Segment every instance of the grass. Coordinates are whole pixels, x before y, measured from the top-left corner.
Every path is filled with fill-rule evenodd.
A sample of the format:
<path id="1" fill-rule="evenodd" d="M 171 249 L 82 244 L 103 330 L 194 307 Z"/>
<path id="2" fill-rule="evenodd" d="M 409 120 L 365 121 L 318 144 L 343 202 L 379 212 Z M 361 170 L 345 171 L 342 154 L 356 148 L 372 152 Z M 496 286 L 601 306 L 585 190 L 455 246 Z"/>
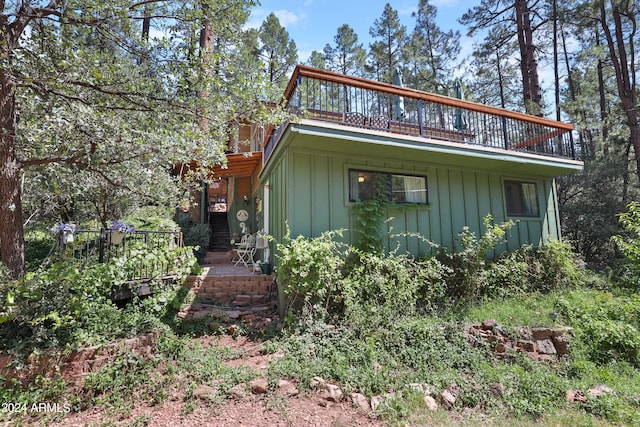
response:
<path id="1" fill-rule="evenodd" d="M 630 360 L 616 359 L 603 363 L 592 359 L 577 332 L 571 346 L 577 348 L 566 360 L 553 364 L 534 362 L 523 356 L 497 361 L 488 349 L 470 346 L 462 333 L 463 325 L 492 317 L 509 328 L 551 325 L 567 319 L 560 316 L 556 322 L 541 314 L 557 308 L 559 299 L 576 301 L 576 305 L 587 311 L 589 300 L 600 306 L 607 297 L 599 291 L 583 289 L 572 291 L 485 302 L 453 316 L 426 315 L 395 319 L 394 323 L 367 335 L 360 334 L 343 324 L 331 329 L 321 322 L 301 322 L 263 344 L 266 352 L 283 352 L 285 357 L 274 359 L 267 372 L 271 383 L 281 378 L 295 379 L 304 393 L 309 391 L 309 381 L 314 375 L 338 383 L 346 394 L 357 391 L 369 396 L 392 394 L 374 413 L 388 425 L 463 425 L 476 426 L 636 425 L 640 422 L 640 371 Z M 200 405 L 216 406 L 224 402 L 231 387 L 250 381 L 258 375 L 252 368 L 229 368 L 223 361 L 239 357 L 231 350 L 214 346 L 203 347 L 187 335 L 182 338 L 169 330 L 161 335 L 153 358 L 146 360 L 129 353 L 123 353 L 110 364 L 89 376 L 82 389 L 75 391 L 67 389 L 61 382 L 39 380 L 24 389 L 15 384 L 13 389 L 3 391 L 3 401 L 48 401 L 70 402 L 73 412 L 98 407 L 107 419 L 117 420 L 131 415 L 134 405 L 160 406 L 174 395 L 182 395 L 182 412 L 187 415 Z M 451 384 L 455 384 L 462 390 L 451 412 L 441 409 L 433 413 L 425 408 L 421 395 L 409 387 L 411 383 L 428 384 L 437 395 Z M 565 402 L 566 390 L 585 390 L 604 383 L 615 391 L 614 395 L 588 400 L 586 404 Z M 198 385 L 208 385 L 217 391 L 212 401 L 204 402 L 192 395 Z M 489 390 L 494 383 L 502 383 L 508 391 L 502 396 L 493 396 Z M 274 408 L 286 407 L 286 402 L 270 400 Z M 40 422 L 61 418 L 57 415 L 44 415 Z M 139 418 L 134 423 L 144 425 L 145 419 Z M 568 325 L 580 329 L 580 322 Z"/>

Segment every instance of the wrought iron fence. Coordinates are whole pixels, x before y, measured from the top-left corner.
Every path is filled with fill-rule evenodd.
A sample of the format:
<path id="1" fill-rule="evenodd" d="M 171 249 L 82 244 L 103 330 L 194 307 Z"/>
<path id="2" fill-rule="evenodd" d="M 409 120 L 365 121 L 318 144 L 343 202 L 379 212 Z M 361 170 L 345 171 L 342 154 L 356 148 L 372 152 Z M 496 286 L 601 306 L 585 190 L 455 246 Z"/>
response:
<path id="1" fill-rule="evenodd" d="M 117 259 L 129 258 L 134 250 L 142 248 L 149 250 L 164 248 L 172 249 L 183 246 L 182 232 L 160 231 L 132 231 L 124 233 L 108 229 L 99 230 L 60 230 L 58 238 L 45 263 L 55 259 L 63 260 L 74 264 L 81 268 L 91 263 L 106 263 L 113 262 Z M 159 259 L 151 257 L 138 265 L 133 265 L 126 279 L 133 282 L 143 282 L 153 278 L 168 278 L 174 275 L 170 264 L 164 263 Z"/>

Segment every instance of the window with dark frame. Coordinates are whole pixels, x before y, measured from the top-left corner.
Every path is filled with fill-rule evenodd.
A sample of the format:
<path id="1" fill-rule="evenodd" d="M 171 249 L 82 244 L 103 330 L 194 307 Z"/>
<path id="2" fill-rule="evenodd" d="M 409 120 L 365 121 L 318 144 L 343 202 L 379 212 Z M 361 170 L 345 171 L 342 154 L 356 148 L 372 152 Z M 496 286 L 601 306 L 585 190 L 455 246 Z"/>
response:
<path id="1" fill-rule="evenodd" d="M 371 200 L 377 195 L 379 185 L 384 185 L 387 193 L 389 201 L 396 203 L 405 203 L 428 204 L 427 180 L 425 176 L 418 176 L 397 174 L 373 171 L 353 170 L 349 170 L 349 201 L 353 202 Z"/>
<path id="2" fill-rule="evenodd" d="M 505 180 L 504 183 L 507 212 L 507 216 L 534 217 L 538 217 L 540 213 L 538 198 L 537 185 L 536 183 L 517 181 Z"/>

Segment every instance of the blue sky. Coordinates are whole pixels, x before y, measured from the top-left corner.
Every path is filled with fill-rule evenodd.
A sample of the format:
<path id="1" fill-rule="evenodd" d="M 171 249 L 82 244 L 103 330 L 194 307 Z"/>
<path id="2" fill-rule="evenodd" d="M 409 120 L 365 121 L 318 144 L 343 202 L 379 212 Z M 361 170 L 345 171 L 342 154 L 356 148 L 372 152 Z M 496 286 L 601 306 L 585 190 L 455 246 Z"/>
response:
<path id="1" fill-rule="evenodd" d="M 327 43 L 334 44 L 333 39 L 339 27 L 345 23 L 355 30 L 360 42 L 367 48 L 370 42 L 369 29 L 382 14 L 387 2 L 399 13 L 401 20 L 409 32 L 414 28 L 414 20 L 410 14 L 417 9 L 418 0 L 302 0 L 262 0 L 261 5 L 253 9 L 248 26 L 259 27 L 264 19 L 273 11 L 297 45 L 300 62 L 304 62 L 313 50 L 322 50 Z M 431 2 L 438 10 L 437 18 L 439 27 L 443 30 L 460 30 L 463 37 L 461 41 L 464 56 L 471 51 L 473 42 L 467 38 L 465 29 L 457 23 L 457 19 L 472 6 L 479 4 L 481 0 L 432 0 Z"/>

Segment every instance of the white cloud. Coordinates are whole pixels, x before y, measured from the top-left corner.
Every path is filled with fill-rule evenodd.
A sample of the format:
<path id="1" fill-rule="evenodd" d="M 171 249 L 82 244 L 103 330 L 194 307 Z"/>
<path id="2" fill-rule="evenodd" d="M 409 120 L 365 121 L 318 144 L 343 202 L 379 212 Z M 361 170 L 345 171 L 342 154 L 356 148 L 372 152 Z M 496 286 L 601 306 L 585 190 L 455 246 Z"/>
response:
<path id="1" fill-rule="evenodd" d="M 289 10 L 283 9 L 274 11 L 270 11 L 262 8 L 258 8 L 253 10 L 245 26 L 246 29 L 251 28 L 259 28 L 270 13 L 274 13 L 282 26 L 286 28 L 291 25 L 295 25 L 305 19 L 306 15 L 303 13 L 297 14 Z"/>
<path id="2" fill-rule="evenodd" d="M 294 25 L 305 18 L 305 14 L 303 13 L 299 14 L 299 15 L 291 11 L 284 9 L 278 10 L 273 12 L 279 20 L 281 25 L 285 28 L 290 25 Z"/>

